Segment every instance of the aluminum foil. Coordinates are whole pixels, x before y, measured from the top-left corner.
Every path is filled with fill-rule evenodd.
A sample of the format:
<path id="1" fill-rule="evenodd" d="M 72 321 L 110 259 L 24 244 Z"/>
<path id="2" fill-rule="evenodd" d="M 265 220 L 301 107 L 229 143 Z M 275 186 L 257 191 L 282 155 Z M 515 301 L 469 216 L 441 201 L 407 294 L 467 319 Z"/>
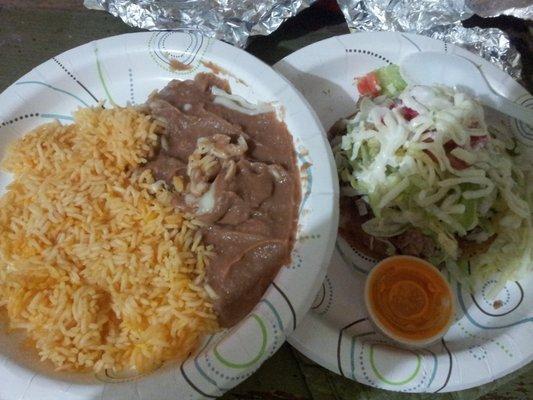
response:
<path id="1" fill-rule="evenodd" d="M 84 0 L 85 7 L 96 9 L 103 9 L 120 18 L 129 25 L 150 30 L 177 30 L 181 29 L 196 30 L 207 36 L 214 37 L 241 47 L 245 46 L 247 39 L 250 35 L 267 35 L 277 29 L 280 24 L 311 4 L 315 0 L 148 0 Z"/>
<path id="2" fill-rule="evenodd" d="M 520 57 L 516 49 L 512 46 L 506 34 L 497 28 L 465 28 L 461 25 L 461 21 L 468 18 L 474 14 L 474 9 L 479 13 L 483 11 L 485 16 L 495 16 L 506 12 L 515 16 L 530 17 L 533 11 L 533 6 L 529 0 L 397 0 L 337 0 L 348 22 L 350 29 L 358 31 L 371 31 L 375 30 L 398 31 L 416 33 L 442 40 L 459 45 L 479 55 L 502 68 L 515 78 L 519 77 L 521 68 Z"/>
<path id="3" fill-rule="evenodd" d="M 464 28 L 460 22 L 476 13 L 482 16 L 494 16 L 505 14 L 527 19 L 533 18 L 533 6 L 531 0 L 337 0 L 352 30 L 385 30 L 417 33 L 460 45 L 494 63 L 518 79 L 521 65 L 518 52 L 512 47 L 505 33 L 497 29 Z M 187 30 L 197 30 L 205 35 L 217 38 L 241 47 L 245 46 L 249 35 L 266 35 L 274 31 L 282 22 L 310 5 L 316 0 L 84 0 L 85 5 L 90 8 L 103 9 L 120 18 L 129 25 L 150 30 L 180 29 Z"/>
<path id="4" fill-rule="evenodd" d="M 533 4 L 532 0 L 466 0 L 466 6 L 475 13 L 483 17 L 494 17 L 502 14 L 504 15 L 508 15 L 524 19 L 533 19 Z"/>

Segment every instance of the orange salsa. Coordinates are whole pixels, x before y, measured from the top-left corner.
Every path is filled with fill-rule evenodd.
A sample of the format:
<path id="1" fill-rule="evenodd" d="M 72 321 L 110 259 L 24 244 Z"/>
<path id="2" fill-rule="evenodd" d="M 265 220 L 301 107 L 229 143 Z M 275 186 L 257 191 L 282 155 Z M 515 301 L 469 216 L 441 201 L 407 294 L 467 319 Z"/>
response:
<path id="1" fill-rule="evenodd" d="M 374 268 L 368 278 L 365 293 L 368 308 L 377 325 L 387 334 L 396 339 L 411 342 L 423 342 L 437 337 L 447 329 L 454 313 L 452 294 L 450 287 L 439 271 L 435 267 L 423 260 L 410 256 L 393 256 L 384 260 Z"/>

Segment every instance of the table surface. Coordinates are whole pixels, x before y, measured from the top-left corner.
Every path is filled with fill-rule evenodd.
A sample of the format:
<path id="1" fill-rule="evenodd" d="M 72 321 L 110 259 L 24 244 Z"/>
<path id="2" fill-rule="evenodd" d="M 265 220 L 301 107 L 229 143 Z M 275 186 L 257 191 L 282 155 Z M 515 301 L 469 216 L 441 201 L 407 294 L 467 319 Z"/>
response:
<path id="1" fill-rule="evenodd" d="M 37 65 L 66 50 L 93 40 L 118 34 L 139 31 L 124 24 L 119 20 L 104 12 L 86 10 L 82 4 L 82 0 L 0 0 L 0 92 L 14 81 Z M 491 384 L 469 390 L 447 394 L 398 394 L 376 389 L 354 382 L 330 372 L 307 359 L 286 343 L 273 357 L 266 361 L 254 375 L 224 396 L 224 400 L 307 400 L 398 399 L 411 400 L 442 399 L 523 400 L 533 398 L 533 364 Z M 271 36 L 253 39 L 246 49 L 271 65 L 296 49 L 321 39 L 338 34 L 347 33 L 348 29 L 340 12 L 327 1 L 320 2 L 286 23 Z M 531 37 L 531 23 L 523 28 L 513 20 L 505 19 L 502 24 L 511 27 L 509 32 L 522 52 L 524 65 L 523 81 L 530 91 L 532 86 Z M 482 25 L 488 23 L 474 19 L 468 23 Z"/>

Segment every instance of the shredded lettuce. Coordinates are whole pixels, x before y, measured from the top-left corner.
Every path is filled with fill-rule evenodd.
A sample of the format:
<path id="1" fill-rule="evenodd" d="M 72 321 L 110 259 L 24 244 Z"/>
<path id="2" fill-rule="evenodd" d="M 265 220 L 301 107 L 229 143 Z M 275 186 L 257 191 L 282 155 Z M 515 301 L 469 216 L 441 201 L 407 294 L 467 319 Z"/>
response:
<path id="1" fill-rule="evenodd" d="M 346 121 L 347 132 L 333 148 L 341 182 L 364 197 L 375 217 L 363 225 L 363 229 L 373 236 L 385 238 L 397 235 L 412 227 L 433 238 L 439 248 L 433 259 L 446 264 L 453 275 L 470 286 L 489 276 L 498 276 L 500 283 L 513 279 L 532 269 L 533 239 L 531 212 L 533 202 L 531 152 L 526 146 L 516 146 L 511 139 L 499 137 L 488 129 L 481 104 L 464 92 L 441 86 L 411 86 L 391 92 L 400 94 L 373 98 L 362 97 L 354 117 Z M 466 259 L 461 256 L 459 241 L 463 238 L 473 241 L 481 242 L 495 237 L 487 252 Z M 392 69 L 386 73 L 397 83 L 395 73 Z"/>

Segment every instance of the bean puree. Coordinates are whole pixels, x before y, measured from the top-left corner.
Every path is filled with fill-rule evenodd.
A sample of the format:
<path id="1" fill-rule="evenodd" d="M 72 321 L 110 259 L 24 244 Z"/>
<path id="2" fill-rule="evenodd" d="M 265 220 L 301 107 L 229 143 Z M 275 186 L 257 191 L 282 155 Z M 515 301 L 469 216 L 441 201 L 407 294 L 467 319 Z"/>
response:
<path id="1" fill-rule="evenodd" d="M 216 255 L 207 266 L 207 282 L 216 294 L 215 307 L 221 326 L 232 326 L 246 315 L 258 301 L 281 267 L 289 263 L 295 235 L 300 197 L 299 177 L 292 138 L 285 124 L 277 119 L 275 112 L 254 109 L 231 98 L 228 83 L 210 74 L 199 74 L 194 80 L 172 81 L 164 88 L 151 96 L 146 105 L 153 116 L 165 124 L 166 129 L 156 154 L 146 165 L 157 179 L 165 181 L 170 187 L 179 187 L 181 182 L 184 190 L 176 189 L 175 206 L 193 213 L 207 225 L 202 230 L 204 243 L 213 245 Z"/>

